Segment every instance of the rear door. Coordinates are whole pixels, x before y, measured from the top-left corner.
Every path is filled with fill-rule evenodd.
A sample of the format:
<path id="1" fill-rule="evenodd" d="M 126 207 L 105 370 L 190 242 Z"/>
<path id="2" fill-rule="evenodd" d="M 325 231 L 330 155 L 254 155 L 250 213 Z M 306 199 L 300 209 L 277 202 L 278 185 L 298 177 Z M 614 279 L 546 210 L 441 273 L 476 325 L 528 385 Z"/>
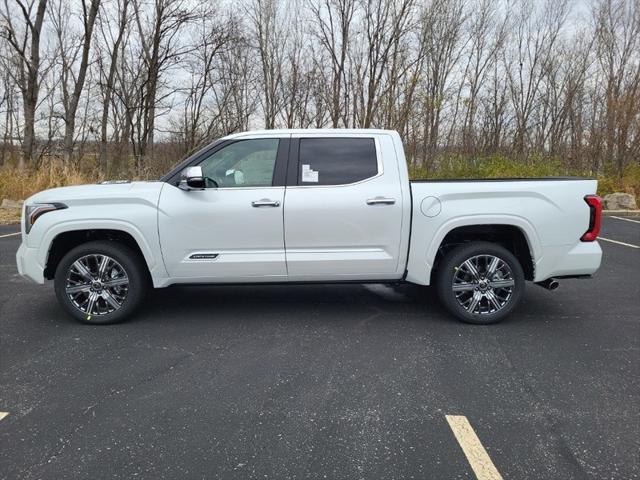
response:
<path id="1" fill-rule="evenodd" d="M 295 281 L 359 280 L 400 278 L 404 267 L 399 263 L 402 226 L 402 196 L 399 173 L 391 139 L 384 135 L 348 134 L 303 134 L 292 135 L 284 215 L 284 226 L 288 277 Z"/>

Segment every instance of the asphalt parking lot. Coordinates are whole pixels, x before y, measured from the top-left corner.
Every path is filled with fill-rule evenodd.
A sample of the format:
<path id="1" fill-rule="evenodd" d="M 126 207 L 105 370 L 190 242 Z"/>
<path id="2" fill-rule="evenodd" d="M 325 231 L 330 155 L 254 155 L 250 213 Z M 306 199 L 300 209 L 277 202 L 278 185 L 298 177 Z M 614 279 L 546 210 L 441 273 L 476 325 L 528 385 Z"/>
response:
<path id="1" fill-rule="evenodd" d="M 136 318 L 122 325 L 95 327 L 74 323 L 58 306 L 52 288 L 29 284 L 17 275 L 14 258 L 19 242 L 15 226 L 0 227 L 0 412 L 9 413 L 0 420 L 0 476 L 7 479 L 118 478 L 255 478 L 474 479 L 475 474 L 446 416 L 465 416 L 497 471 L 506 479 L 640 479 L 640 247 L 640 219 L 605 218 L 602 237 L 619 243 L 603 240 L 604 264 L 592 280 L 565 280 L 554 293 L 529 284 L 522 307 L 503 324 L 482 327 L 460 324 L 445 314 L 429 289 L 415 286 L 335 285 L 240 287 L 175 287 L 154 292 Z"/>

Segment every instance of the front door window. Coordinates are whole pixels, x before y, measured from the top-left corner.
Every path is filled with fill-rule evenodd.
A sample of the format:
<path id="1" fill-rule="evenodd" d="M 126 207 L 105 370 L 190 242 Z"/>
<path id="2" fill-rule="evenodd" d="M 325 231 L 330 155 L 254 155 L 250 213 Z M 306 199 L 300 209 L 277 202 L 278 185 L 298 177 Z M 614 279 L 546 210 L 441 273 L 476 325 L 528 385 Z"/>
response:
<path id="1" fill-rule="evenodd" d="M 251 187 L 272 186 L 279 141 L 277 138 L 269 138 L 267 139 L 253 139 L 237 141 L 217 151 L 200 163 L 203 173 L 207 180 L 207 187 Z"/>

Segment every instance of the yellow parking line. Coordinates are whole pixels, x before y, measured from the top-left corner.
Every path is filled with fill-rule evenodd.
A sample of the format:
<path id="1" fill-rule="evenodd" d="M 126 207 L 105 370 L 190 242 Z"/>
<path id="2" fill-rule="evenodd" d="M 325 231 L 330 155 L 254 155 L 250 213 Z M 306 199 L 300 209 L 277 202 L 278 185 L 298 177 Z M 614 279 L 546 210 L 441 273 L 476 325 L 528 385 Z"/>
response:
<path id="1" fill-rule="evenodd" d="M 446 415 L 447 420 L 470 465 L 474 472 L 478 480 L 502 480 L 502 478 L 470 424 L 468 420 L 465 416 L 457 415 Z"/>
<path id="2" fill-rule="evenodd" d="M 22 233 L 20 232 L 14 232 L 16 233 L 12 233 L 0 235 L 0 238 L 8 237 L 12 236 L 19 235 Z"/>
<path id="3" fill-rule="evenodd" d="M 1 420 L 6 417 L 9 413 L 10 412 L 0 412 L 0 420 Z"/>

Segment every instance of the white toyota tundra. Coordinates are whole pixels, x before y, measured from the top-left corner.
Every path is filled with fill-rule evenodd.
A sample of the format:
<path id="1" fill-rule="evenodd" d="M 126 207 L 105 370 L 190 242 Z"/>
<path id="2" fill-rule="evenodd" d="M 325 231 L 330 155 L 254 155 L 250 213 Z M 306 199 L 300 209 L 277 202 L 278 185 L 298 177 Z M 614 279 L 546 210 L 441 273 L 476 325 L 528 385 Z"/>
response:
<path id="1" fill-rule="evenodd" d="M 58 302 L 76 319 L 97 325 L 124 320 L 143 302 L 148 287 L 161 288 L 176 284 L 235 284 L 321 282 L 358 282 L 434 284 L 445 307 L 462 321 L 481 324 L 495 323 L 511 313 L 522 297 L 525 279 L 554 290 L 557 278 L 590 276 L 599 268 L 602 252 L 596 240 L 602 219 L 596 180 L 572 178 L 410 181 L 399 133 L 385 130 L 273 130 L 230 134 L 192 155 L 157 182 L 118 182 L 50 189 L 27 199 L 22 216 L 22 243 L 17 253 L 18 272 L 38 283 L 53 279 Z"/>

